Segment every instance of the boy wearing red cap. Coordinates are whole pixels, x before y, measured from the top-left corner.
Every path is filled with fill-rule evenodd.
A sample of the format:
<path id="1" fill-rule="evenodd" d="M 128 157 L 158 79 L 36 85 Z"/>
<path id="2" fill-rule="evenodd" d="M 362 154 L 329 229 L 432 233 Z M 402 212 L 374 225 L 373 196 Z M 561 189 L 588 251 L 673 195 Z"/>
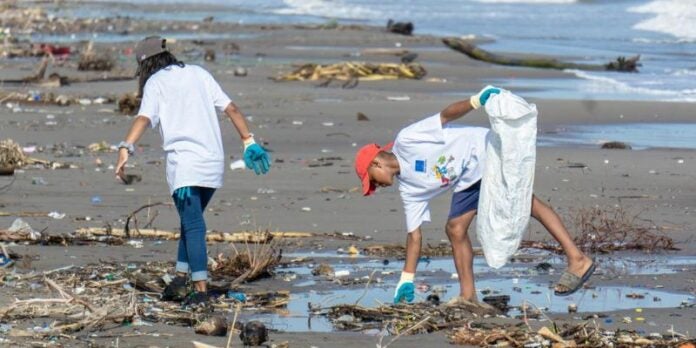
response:
<path id="1" fill-rule="evenodd" d="M 460 299 L 476 301 L 473 270 L 473 249 L 467 231 L 477 211 L 481 178 L 486 158 L 486 140 L 489 130 L 485 128 L 451 124 L 450 122 L 485 104 L 491 95 L 501 93 L 498 88 L 488 86 L 468 100 L 453 103 L 437 114 L 410 125 L 399 132 L 394 142 L 382 147 L 376 144 L 365 145 L 357 153 L 355 163 L 356 172 L 362 183 L 364 196 L 372 194 L 378 186 L 391 186 L 396 176 L 399 180 L 399 191 L 403 202 L 408 233 L 406 262 L 394 295 L 394 303 L 414 300 L 414 278 L 421 247 L 421 234 L 420 227 L 423 222 L 430 222 L 429 200 L 451 189 L 454 191 L 450 211 L 445 229 L 452 246 L 454 261 L 460 284 Z M 594 262 L 577 248 L 558 215 L 548 206 L 533 196 L 531 215 L 540 222 L 561 245 L 568 259 L 568 267 L 556 286 L 555 295 L 568 296 L 578 290 L 594 271 Z"/>

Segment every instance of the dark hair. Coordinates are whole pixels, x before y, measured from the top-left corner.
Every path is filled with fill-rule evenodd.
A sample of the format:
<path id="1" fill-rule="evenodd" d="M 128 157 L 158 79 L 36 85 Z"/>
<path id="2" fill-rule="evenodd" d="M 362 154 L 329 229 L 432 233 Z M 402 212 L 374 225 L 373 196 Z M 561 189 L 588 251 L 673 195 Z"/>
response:
<path id="1" fill-rule="evenodd" d="M 177 65 L 180 67 L 185 67 L 184 63 L 176 59 L 174 55 L 169 52 L 163 52 L 147 58 L 140 63 L 135 76 L 139 76 L 138 94 L 139 98 L 143 96 L 144 87 L 148 79 L 158 71 L 171 65 Z"/>

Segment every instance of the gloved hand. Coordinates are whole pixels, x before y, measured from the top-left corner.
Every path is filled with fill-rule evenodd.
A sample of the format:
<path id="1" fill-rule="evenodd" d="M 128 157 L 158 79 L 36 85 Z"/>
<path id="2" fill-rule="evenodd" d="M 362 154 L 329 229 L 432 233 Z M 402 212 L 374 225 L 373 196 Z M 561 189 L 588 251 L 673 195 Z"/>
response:
<path id="1" fill-rule="evenodd" d="M 414 275 L 413 273 L 402 272 L 401 279 L 397 284 L 394 296 L 394 304 L 398 304 L 404 301 L 408 303 L 413 302 L 414 298 L 414 294 L 415 288 L 413 281 Z"/>
<path id="2" fill-rule="evenodd" d="M 482 89 L 479 93 L 475 95 L 470 97 L 470 103 L 474 109 L 478 109 L 486 103 L 492 94 L 499 94 L 501 89 L 488 85 Z"/>
<path id="3" fill-rule="evenodd" d="M 253 136 L 244 141 L 244 152 L 243 157 L 245 164 L 248 169 L 253 169 L 257 175 L 262 174 L 266 174 L 270 168 L 270 164 L 269 157 L 265 149 L 259 145 L 255 142 Z"/>

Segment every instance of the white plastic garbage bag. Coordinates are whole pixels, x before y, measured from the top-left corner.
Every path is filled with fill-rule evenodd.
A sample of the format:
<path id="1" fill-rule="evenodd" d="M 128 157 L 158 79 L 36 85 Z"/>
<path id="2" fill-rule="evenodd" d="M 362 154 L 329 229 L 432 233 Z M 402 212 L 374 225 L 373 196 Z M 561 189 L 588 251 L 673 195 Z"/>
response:
<path id="1" fill-rule="evenodd" d="M 487 141 L 486 159 L 480 192 L 477 221 L 477 233 L 488 265 L 494 268 L 501 268 L 517 250 L 528 226 L 531 210 L 536 154 L 537 112 L 536 106 L 505 90 L 501 90 L 501 94 L 493 94 L 486 103 L 485 108 L 491 124 L 491 129 Z"/>

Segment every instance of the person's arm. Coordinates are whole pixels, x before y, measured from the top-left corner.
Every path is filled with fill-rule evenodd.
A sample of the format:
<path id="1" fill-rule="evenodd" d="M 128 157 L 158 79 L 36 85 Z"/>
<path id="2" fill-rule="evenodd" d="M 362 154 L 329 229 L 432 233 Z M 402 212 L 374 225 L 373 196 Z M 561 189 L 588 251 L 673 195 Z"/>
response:
<path id="1" fill-rule="evenodd" d="M 241 138 L 244 145 L 243 156 L 245 164 L 249 169 L 253 169 L 257 175 L 260 174 L 266 174 L 270 168 L 270 160 L 264 148 L 257 144 L 254 139 L 253 134 L 249 132 L 248 125 L 245 118 L 234 103 L 231 101 L 225 109 L 225 112 L 235 127 Z"/>
<path id="2" fill-rule="evenodd" d="M 225 113 L 229 118 L 235 127 L 243 141 L 252 136 L 248 129 L 248 125 L 245 118 L 237 107 L 233 102 L 230 102 L 225 109 Z"/>
<path id="3" fill-rule="evenodd" d="M 150 118 L 143 116 L 137 116 L 134 120 L 128 133 L 123 143 L 130 146 L 123 146 L 119 147 L 118 160 L 115 170 L 117 177 L 122 179 L 125 178 L 125 165 L 129 159 L 130 151 L 129 147 L 134 148 L 134 147 L 150 124 Z"/>
<path id="4" fill-rule="evenodd" d="M 466 114 L 470 111 L 474 109 L 469 100 L 464 100 L 449 105 L 445 109 L 440 112 L 440 118 L 443 125 L 454 120 L 458 119 Z"/>
<path id="5" fill-rule="evenodd" d="M 500 89 L 490 86 L 486 86 L 477 94 L 472 96 L 467 100 L 456 102 L 450 105 L 440 112 L 441 123 L 444 125 L 463 116 L 472 110 L 477 109 L 485 104 L 489 98 L 491 94 L 496 94 L 500 93 Z"/>

